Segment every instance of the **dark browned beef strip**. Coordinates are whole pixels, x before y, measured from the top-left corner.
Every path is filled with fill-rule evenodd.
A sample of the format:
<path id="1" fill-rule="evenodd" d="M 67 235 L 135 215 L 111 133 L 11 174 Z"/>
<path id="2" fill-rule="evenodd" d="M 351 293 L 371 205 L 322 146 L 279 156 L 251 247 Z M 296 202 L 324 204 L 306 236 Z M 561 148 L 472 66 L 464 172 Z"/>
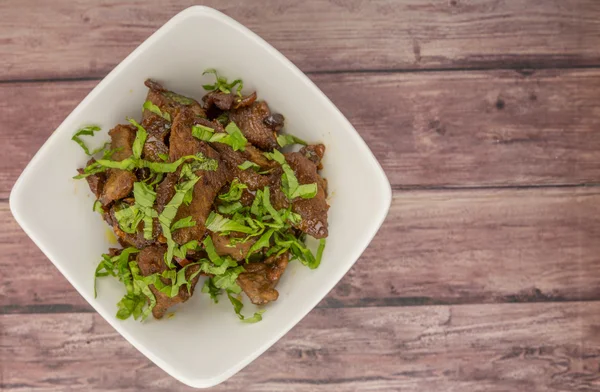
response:
<path id="1" fill-rule="evenodd" d="M 141 124 L 148 133 L 150 141 L 152 137 L 159 141 L 163 143 L 167 143 L 171 127 L 171 123 L 162 117 L 158 115 L 147 110 L 144 110 L 143 119 Z"/>
<path id="2" fill-rule="evenodd" d="M 215 107 L 221 111 L 227 111 L 252 105 L 257 98 L 256 92 L 254 92 L 248 96 L 240 97 L 233 93 L 228 94 L 220 91 L 212 91 L 203 96 L 204 108 L 207 112 L 213 110 Z"/>
<path id="3" fill-rule="evenodd" d="M 235 95 L 226 93 L 219 91 L 211 91 L 205 95 L 202 99 L 204 106 L 205 111 L 209 112 L 211 110 L 215 107 L 220 110 L 223 111 L 231 110 L 235 99 Z"/>
<path id="4" fill-rule="evenodd" d="M 169 114 L 172 121 L 181 111 L 186 110 L 191 111 L 195 116 L 205 117 L 206 115 L 200 104 L 194 99 L 180 95 L 166 89 L 159 83 L 148 78 L 145 83 L 149 90 L 146 100 L 151 102 L 155 105 L 158 106 L 161 112 Z M 144 110 L 143 113 L 142 121 L 155 116 L 161 118 L 160 116 L 148 110 Z M 149 130 L 146 130 L 151 134 L 153 133 Z M 154 135 L 158 138 L 158 135 Z"/>
<path id="5" fill-rule="evenodd" d="M 318 144 L 314 145 L 310 145 L 302 147 L 299 152 L 314 163 L 317 167 L 317 171 L 322 169 L 322 164 L 321 162 L 323 158 L 325 151 L 325 146 L 322 144 Z"/>
<path id="6" fill-rule="evenodd" d="M 238 243 L 232 246 L 230 242 L 231 238 L 238 238 L 246 236 L 244 235 L 239 235 L 235 233 L 228 235 L 219 235 L 219 233 L 211 233 L 211 238 L 215 247 L 216 253 L 221 256 L 229 256 L 238 261 L 243 260 L 246 256 L 251 246 L 256 242 L 257 238 L 253 238 L 243 243 Z"/>
<path id="7" fill-rule="evenodd" d="M 154 162 L 164 162 L 160 155 L 161 154 L 168 156 L 169 152 L 169 148 L 161 141 L 152 136 L 149 136 L 143 148 L 142 157 L 143 159 Z"/>
<path id="8" fill-rule="evenodd" d="M 137 262 L 139 266 L 141 274 L 145 276 L 151 275 L 155 273 L 162 273 L 168 268 L 164 262 L 164 257 L 167 247 L 163 245 L 151 245 L 141 250 L 137 257 Z M 187 301 L 192 295 L 199 278 L 199 275 L 192 279 L 190 293 L 185 285 L 181 286 L 177 295 L 172 298 L 159 291 L 152 284 L 150 288 L 156 299 L 156 304 L 152 311 L 153 315 L 156 319 L 161 319 L 166 313 L 169 307 Z M 198 266 L 192 266 L 186 269 L 186 277 L 189 279 L 192 274 L 197 270 Z M 160 278 L 166 284 L 171 284 L 170 279 Z"/>
<path id="9" fill-rule="evenodd" d="M 300 184 L 304 184 L 317 183 L 317 192 L 316 196 L 310 199 L 296 198 L 292 204 L 292 210 L 301 216 L 302 220 L 298 227 L 302 231 L 316 238 L 324 238 L 328 236 L 327 212 L 329 208 L 326 199 L 326 183 L 323 179 L 317 172 L 317 168 L 314 163 L 299 152 L 295 152 L 285 154 L 286 160 L 294 172 Z"/>
<path id="10" fill-rule="evenodd" d="M 175 194 L 175 186 L 178 182 L 179 178 L 179 171 L 174 173 L 168 173 L 160 184 L 158 184 L 156 189 L 157 197 L 156 199 L 157 211 L 160 215 L 165 207 Z"/>
<path id="11" fill-rule="evenodd" d="M 170 139 L 170 160 L 174 161 L 183 156 L 196 154 L 201 151 L 206 157 L 218 160 L 218 167 L 216 171 L 197 171 L 195 174 L 201 177 L 194 187 L 192 201 L 189 206 L 184 204 L 180 207 L 174 221 L 190 216 L 196 221 L 195 226 L 177 230 L 173 235 L 174 240 L 180 244 L 193 240 L 201 240 L 206 231 L 205 222 L 211 210 L 215 198 L 218 192 L 227 182 L 231 181 L 232 175 L 227 166 L 220 159 L 220 154 L 205 142 L 199 140 L 192 136 L 191 126 L 199 123 L 204 124 L 207 120 L 195 117 L 194 113 L 190 111 L 183 111 L 174 119 Z"/>
<path id="12" fill-rule="evenodd" d="M 273 256 L 268 258 L 263 262 L 249 263 L 244 266 L 245 272 L 238 276 L 237 282 L 249 298 L 253 304 L 262 305 L 277 300 L 279 294 L 275 287 L 287 267 L 290 255 L 286 253 L 277 257 Z"/>
<path id="13" fill-rule="evenodd" d="M 251 106 L 238 109 L 230 112 L 230 119 L 235 122 L 249 142 L 260 149 L 270 151 L 279 147 L 276 138 L 276 130 L 272 127 L 266 124 L 264 120 L 270 117 L 271 113 L 266 102 L 262 101 L 258 102 L 254 102 Z"/>
<path id="14" fill-rule="evenodd" d="M 292 201 L 292 210 L 300 215 L 302 219 L 300 223 L 296 228 L 316 238 L 324 238 L 328 236 L 327 212 L 329 208 L 326 199 L 326 181 L 317 173 L 317 169 L 314 163 L 299 152 L 285 154 L 286 160 L 294 172 L 298 180 L 299 184 L 306 184 L 317 183 L 317 192 L 316 196 L 310 199 L 304 199 L 299 197 Z M 281 167 L 273 171 L 270 175 L 270 188 L 271 202 L 275 209 L 280 210 L 289 206 L 289 201 L 281 189 Z"/>
<path id="15" fill-rule="evenodd" d="M 136 179 L 135 175 L 131 172 L 118 169 L 111 169 L 107 171 L 107 179 L 99 199 L 103 205 L 107 205 L 116 200 L 126 197 L 132 191 L 133 185 Z M 132 146 L 135 139 L 136 130 L 133 126 L 127 125 L 118 125 L 109 132 L 111 139 L 111 149 L 120 149 L 112 155 L 112 160 L 117 161 L 121 161 L 128 158 L 132 155 Z"/>
<path id="16" fill-rule="evenodd" d="M 251 191 L 255 191 L 269 185 L 270 180 L 268 176 L 259 174 L 252 168 L 244 170 L 237 167 L 246 161 L 250 161 L 257 164 L 263 170 L 271 170 L 280 166 L 274 161 L 268 160 L 262 153 L 262 152 L 251 145 L 247 144 L 244 151 L 234 151 L 231 146 L 219 142 L 211 144 L 221 155 L 221 159 L 227 164 L 234 177 L 236 177 L 244 184 L 248 186 Z"/>
<path id="17" fill-rule="evenodd" d="M 106 172 L 99 172 L 101 173 L 94 174 L 86 177 L 86 180 L 92 193 L 98 198 L 100 197 L 103 188 L 106 181 Z M 87 162 L 86 167 L 97 161 L 93 157 Z M 78 173 L 83 174 L 84 172 L 84 168 L 78 169 Z"/>

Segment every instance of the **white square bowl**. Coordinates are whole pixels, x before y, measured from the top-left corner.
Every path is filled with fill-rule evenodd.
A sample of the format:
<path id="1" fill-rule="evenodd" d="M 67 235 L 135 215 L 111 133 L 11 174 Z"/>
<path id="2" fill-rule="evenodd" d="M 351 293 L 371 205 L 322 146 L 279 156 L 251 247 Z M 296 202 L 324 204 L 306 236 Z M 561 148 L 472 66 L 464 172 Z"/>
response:
<path id="1" fill-rule="evenodd" d="M 349 122 L 324 94 L 306 76 L 281 54 L 258 36 L 224 14 L 209 8 L 196 6 L 179 13 L 143 43 L 102 80 L 54 132 L 22 173 L 9 196 L 12 214 L 24 230 L 86 300 L 119 332 L 136 348 L 172 376 L 192 387 L 211 387 L 229 378 L 270 347 L 317 305 L 359 258 L 383 222 L 391 203 L 391 188 L 385 174 L 369 149 Z M 101 126 L 104 134 L 97 138 L 108 138 L 105 132 L 128 117 L 139 118 L 147 90 L 143 83 L 147 77 L 162 81 L 169 89 L 199 99 L 203 94 L 202 85 L 212 80 L 201 73 L 205 68 L 217 68 L 222 75 L 244 79 L 245 91 L 257 91 L 260 99 L 266 100 L 274 112 L 282 113 L 286 119 L 286 130 L 310 142 L 323 142 L 326 146 L 323 175 L 328 180 L 329 198 L 329 236 L 321 265 L 317 270 L 311 270 L 293 261 L 278 286 L 279 300 L 267 306 L 263 321 L 252 325 L 239 322 L 226 298 L 215 305 L 200 290 L 185 304 L 179 307 L 175 317 L 159 321 L 151 320 L 141 323 L 132 319 L 121 321 L 116 318 L 116 304 L 125 290 L 115 279 L 99 279 L 97 299 L 93 293 L 93 275 L 101 254 L 114 245 L 107 234 L 109 228 L 92 209 L 93 198 L 85 181 L 72 180 L 76 168 L 84 166 L 87 159 L 79 146 L 70 140 L 74 132 L 83 125 L 96 124 Z M 253 306 L 245 306 L 245 313 L 252 314 Z"/>

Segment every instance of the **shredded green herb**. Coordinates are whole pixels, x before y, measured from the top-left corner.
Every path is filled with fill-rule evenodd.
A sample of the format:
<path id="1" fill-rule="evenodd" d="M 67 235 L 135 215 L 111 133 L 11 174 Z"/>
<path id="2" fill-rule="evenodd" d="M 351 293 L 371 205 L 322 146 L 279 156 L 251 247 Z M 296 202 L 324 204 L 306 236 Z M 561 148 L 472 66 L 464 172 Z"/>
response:
<path id="1" fill-rule="evenodd" d="M 239 150 L 244 151 L 247 141 L 241 131 L 234 122 L 230 122 L 225 128 L 226 133 L 220 132 L 216 134 L 214 129 L 203 125 L 196 125 L 192 126 L 192 135 L 198 139 L 208 142 L 216 142 L 226 144 L 232 147 L 235 152 Z"/>
<path id="2" fill-rule="evenodd" d="M 146 101 L 143 106 L 143 111 L 144 109 L 156 114 L 164 119 L 169 122 L 172 122 L 171 117 L 169 113 L 167 112 L 162 112 L 158 106 L 154 104 L 150 101 Z"/>
<path id="3" fill-rule="evenodd" d="M 188 191 L 192 189 L 200 177 L 188 170 L 187 175 L 183 182 L 175 186 L 176 191 L 174 196 L 164 208 L 162 212 L 158 217 L 159 222 L 161 226 L 164 237 L 167 239 L 167 251 L 165 254 L 165 263 L 172 269 L 172 262 L 173 254 L 176 244 L 172 238 L 171 229 L 171 224 L 176 215 L 179 208 L 183 202 L 183 198 Z M 182 168 L 182 174 L 184 172 Z"/>
<path id="4" fill-rule="evenodd" d="M 80 129 L 73 135 L 72 140 L 81 146 L 85 153 L 90 156 L 95 154 L 105 149 L 110 143 L 106 143 L 102 146 L 90 152 L 89 148 L 81 138 L 81 136 L 94 136 L 94 133 L 99 131 L 102 129 L 97 126 L 87 126 Z"/>
<path id="5" fill-rule="evenodd" d="M 241 79 L 237 79 L 229 83 L 227 80 L 227 78 L 219 76 L 217 70 L 210 68 L 212 69 L 206 69 L 203 73 L 203 75 L 208 74 L 215 74 L 216 81 L 213 85 L 209 84 L 203 85 L 203 88 L 208 91 L 220 90 L 222 92 L 227 94 L 231 93 L 231 91 L 237 84 L 237 95 L 241 97 L 241 91 L 243 88 L 243 82 Z"/>
<path id="6" fill-rule="evenodd" d="M 270 153 L 268 152 L 263 153 L 266 157 L 279 163 L 283 169 L 282 180 L 282 189 L 289 200 L 292 200 L 299 197 L 306 199 L 312 198 L 316 196 L 318 189 L 316 183 L 308 184 L 299 184 L 298 180 L 289 164 L 287 163 L 283 154 L 277 150 Z"/>
<path id="7" fill-rule="evenodd" d="M 205 293 L 209 294 L 214 303 L 218 303 L 219 299 L 218 297 L 221 293 L 221 289 L 217 288 L 214 284 L 212 277 L 208 277 L 210 278 L 206 279 L 202 288 L 202 292 Z"/>
<path id="8" fill-rule="evenodd" d="M 242 170 L 246 170 L 250 168 L 255 169 L 253 170 L 257 171 L 261 169 L 260 166 L 253 162 L 246 160 L 246 161 L 239 165 L 238 164 L 238 168 Z"/>
<path id="9" fill-rule="evenodd" d="M 307 145 L 307 142 L 293 135 L 289 134 L 281 134 L 277 136 L 277 140 L 278 144 L 282 147 L 284 147 L 288 145 L 296 144 Z"/>
<path id="10" fill-rule="evenodd" d="M 213 211 L 209 215 L 206 221 L 206 226 L 208 230 L 215 232 L 223 232 L 227 233 L 233 231 L 244 233 L 253 233 L 254 230 L 246 226 L 228 218 L 226 218 L 219 214 Z"/>
<path id="11" fill-rule="evenodd" d="M 197 154 L 185 156 L 180 158 L 173 162 L 168 163 L 158 162 L 152 162 L 133 157 L 133 156 L 122 161 L 114 161 L 104 158 L 97 161 L 84 168 L 84 173 L 73 177 L 75 179 L 81 179 L 97 173 L 105 171 L 109 169 L 117 169 L 131 171 L 138 169 L 148 168 L 155 173 L 172 173 L 176 171 L 182 163 L 188 160 L 195 160 L 197 164 L 193 169 L 200 170 L 215 171 L 218 166 L 218 162 L 213 159 L 205 157 L 201 152 Z"/>
<path id="12" fill-rule="evenodd" d="M 240 299 L 236 298 L 228 291 L 227 294 L 230 301 L 234 308 L 235 312 L 241 321 L 245 323 L 254 323 L 258 322 L 262 320 L 262 314 L 266 311 L 263 309 L 259 310 L 259 311 L 254 313 L 253 317 L 246 317 L 241 313 L 242 307 L 243 309 L 243 304 Z"/>

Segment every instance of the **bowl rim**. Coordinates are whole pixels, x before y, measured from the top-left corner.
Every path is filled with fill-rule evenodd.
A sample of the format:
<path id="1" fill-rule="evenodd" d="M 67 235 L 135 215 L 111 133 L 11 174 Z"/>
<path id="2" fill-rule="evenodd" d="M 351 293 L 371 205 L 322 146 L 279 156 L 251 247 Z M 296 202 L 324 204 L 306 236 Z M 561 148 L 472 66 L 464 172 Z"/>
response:
<path id="1" fill-rule="evenodd" d="M 138 56 L 149 48 L 160 38 L 185 19 L 196 16 L 209 16 L 241 32 L 268 51 L 274 61 L 278 61 L 310 88 L 312 94 L 320 98 L 351 131 L 349 135 L 365 154 L 365 163 L 372 167 L 371 172 L 378 176 L 377 183 L 381 185 L 381 193 L 379 197 L 380 207 L 377 218 L 372 225 L 371 235 L 365 236 L 365 242 L 356 259 L 346 267 L 341 267 L 339 278 L 332 278 L 331 283 L 333 288 L 355 263 L 370 243 L 385 220 L 392 202 L 392 189 L 383 169 L 367 145 L 353 126 L 330 99 L 299 69 L 287 58 L 257 34 L 225 14 L 210 7 L 197 5 L 184 9 L 175 15 L 139 45 L 104 77 L 60 124 L 56 130 L 60 129 L 86 107 L 120 72 L 131 64 Z M 192 378 L 181 372 L 159 356 L 154 354 L 118 323 L 117 319 L 100 308 L 70 275 L 67 270 L 51 256 L 53 252 L 42 243 L 21 213 L 22 207 L 21 190 L 23 182 L 40 162 L 43 154 L 51 148 L 53 139 L 65 136 L 57 132 L 53 132 L 29 162 L 13 186 L 9 198 L 9 207 L 16 221 L 35 244 L 79 293 L 94 309 L 101 316 L 124 338 L 139 351 L 168 374 L 186 385 L 196 388 L 206 388 L 214 386 L 230 378 L 268 349 L 295 326 L 327 295 L 328 291 L 305 311 L 298 312 L 293 321 L 279 329 L 254 352 L 248 355 L 226 370 L 209 378 Z"/>

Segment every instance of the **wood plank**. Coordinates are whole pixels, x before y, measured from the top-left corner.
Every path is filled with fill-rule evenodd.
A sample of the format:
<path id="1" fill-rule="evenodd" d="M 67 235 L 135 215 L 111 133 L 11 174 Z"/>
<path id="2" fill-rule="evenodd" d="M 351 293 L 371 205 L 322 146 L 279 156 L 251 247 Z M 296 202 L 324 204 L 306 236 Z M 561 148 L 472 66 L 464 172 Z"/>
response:
<path id="1" fill-rule="evenodd" d="M 358 262 L 319 306 L 334 307 L 410 306 L 414 305 L 593 300 L 600 299 L 600 225 L 597 217 L 600 213 L 600 186 L 594 188 L 455 191 L 395 192 L 390 213 L 381 230 Z M 5 239 L 0 243 L 0 274 L 11 277 L 0 284 L 0 313 L 23 313 L 88 311 L 92 310 L 17 226 L 11 217 L 6 204 L 0 204 L 0 236 Z"/>
<path id="2" fill-rule="evenodd" d="M 314 75 L 313 79 L 352 122 L 380 161 L 394 187 L 441 186 L 481 186 L 551 184 L 574 184 L 600 181 L 600 134 L 597 130 L 600 124 L 596 103 L 600 100 L 600 70 L 547 70 L 524 75 L 513 71 L 414 73 L 406 74 L 354 74 Z M 93 81 L 51 83 L 20 83 L 0 85 L 0 117 L 6 130 L 0 134 L 0 140 L 9 159 L 0 162 L 0 198 L 7 198 L 11 187 L 23 168 L 51 133 L 97 82 Z"/>
<path id="3" fill-rule="evenodd" d="M 213 390 L 218 391 L 399 391 L 558 391 L 591 391 L 600 389 L 600 302 L 561 304 L 519 304 L 353 309 L 321 309 L 313 311 L 293 330 L 258 359 L 231 379 Z M 87 391 L 91 390 L 136 391 L 150 389 L 159 391 L 192 391 L 158 369 L 132 347 L 96 314 L 51 315 L 0 315 L 1 336 L 0 355 L 3 391 Z M 201 347 L 189 354 L 201 355 Z"/>
<path id="4" fill-rule="evenodd" d="M 363 1 L 313 0 L 299 2 L 294 0 L 270 0 L 261 2 L 260 6 L 243 0 L 207 0 L 202 3 L 222 10 L 262 36 L 305 71 L 462 68 L 469 67 L 483 68 L 562 67 L 597 65 L 600 60 L 600 4 L 594 0 L 548 1 L 492 0 L 408 1 L 398 2 L 390 0 Z M 88 1 L 55 0 L 50 2 L 31 0 L 4 0 L 0 5 L 3 29 L 0 35 L 0 57 L 3 61 L 1 79 L 60 78 L 94 77 L 103 76 L 168 19 L 193 3 L 186 0 L 139 0 L 124 2 L 116 0 Z"/>

